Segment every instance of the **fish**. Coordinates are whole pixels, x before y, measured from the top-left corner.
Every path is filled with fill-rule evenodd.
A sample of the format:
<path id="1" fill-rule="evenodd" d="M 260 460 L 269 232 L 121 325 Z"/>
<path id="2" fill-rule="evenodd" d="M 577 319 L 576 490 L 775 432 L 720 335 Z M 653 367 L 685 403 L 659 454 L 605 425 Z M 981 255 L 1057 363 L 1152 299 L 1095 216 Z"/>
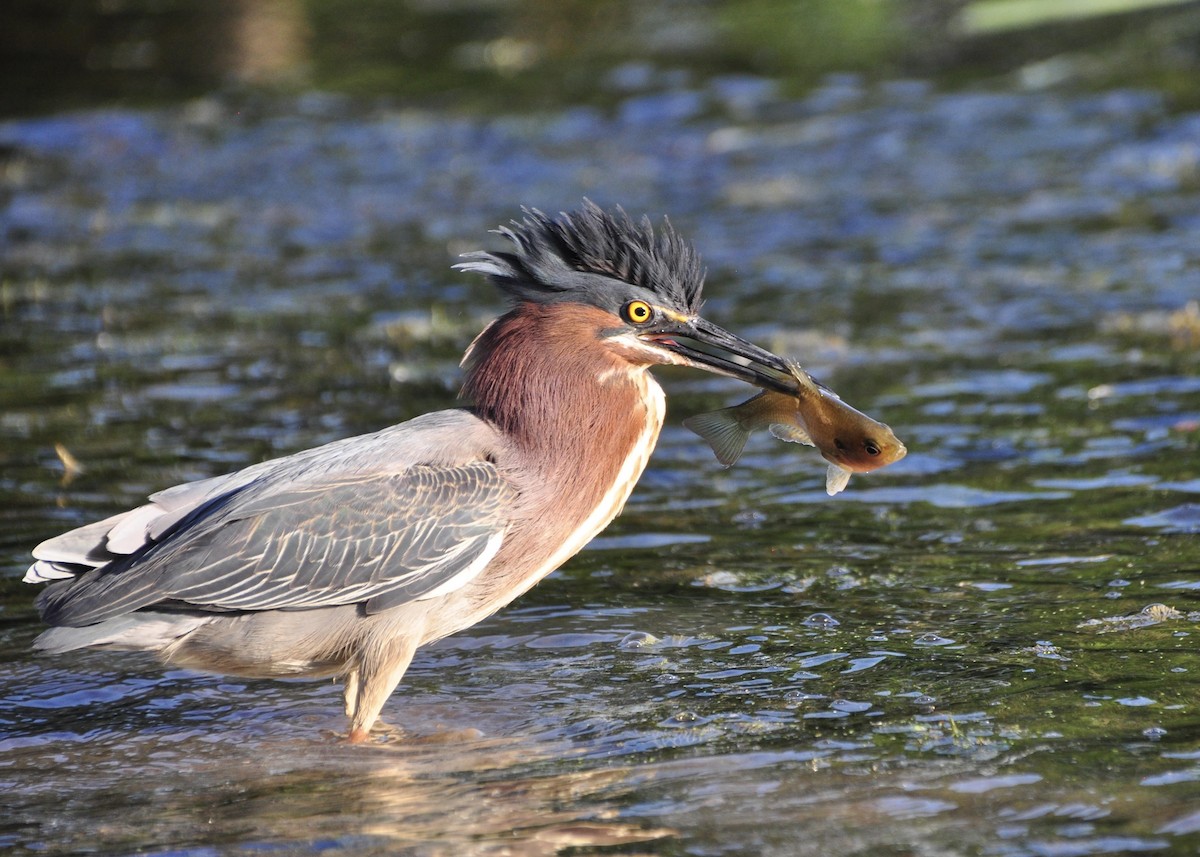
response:
<path id="1" fill-rule="evenodd" d="M 888 426 L 871 418 L 847 404 L 831 390 L 815 381 L 797 362 L 785 361 L 798 386 L 796 394 L 765 391 L 738 405 L 689 417 L 682 423 L 705 440 L 723 465 L 730 466 L 740 458 L 750 434 L 766 427 L 777 439 L 814 446 L 829 463 L 826 481 L 826 494 L 833 496 L 845 489 L 852 474 L 872 472 L 906 456 L 907 449 Z"/>

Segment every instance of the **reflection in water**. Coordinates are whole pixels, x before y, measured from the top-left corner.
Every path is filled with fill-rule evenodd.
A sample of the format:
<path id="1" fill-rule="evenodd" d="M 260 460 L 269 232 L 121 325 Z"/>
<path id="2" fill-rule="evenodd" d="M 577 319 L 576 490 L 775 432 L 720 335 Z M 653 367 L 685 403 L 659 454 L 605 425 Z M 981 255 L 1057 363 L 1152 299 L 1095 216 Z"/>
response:
<path id="1" fill-rule="evenodd" d="M 301 0 L 224 0 L 231 8 L 226 20 L 229 29 L 228 56 L 222 64 L 224 73 L 250 83 L 280 83 L 299 79 L 310 60 L 309 43 L 311 36 Z"/>
<path id="2" fill-rule="evenodd" d="M 1182 98 L 1194 101 L 1197 58 L 1188 38 L 1199 15 L 1188 0 L 1016 3 L 952 0 L 745 0 L 716 4 L 608 0 L 404 2 L 389 0 L 175 0 L 169 3 L 102 0 L 8 0 L 0 9 L 0 72 L 7 84 L 0 96 L 0 115 L 45 112 L 54 108 L 134 100 L 163 102 L 225 86 L 309 87 L 391 98 L 426 98 L 480 104 L 611 103 L 611 95 L 595 84 L 606 79 L 628 94 L 671 80 L 678 86 L 691 73 L 751 72 L 811 85 L 830 73 L 887 71 L 895 76 L 984 73 L 1020 68 L 1028 83 L 1039 86 L 1073 80 L 1129 83 L 1132 78 L 1172 86 Z M 1030 20 L 1008 9 L 1039 10 Z M 1055 11 L 1067 13 L 1067 22 L 1054 26 Z M 695 104 L 675 115 L 684 119 L 700 106 Z M 988 16 L 1000 8 L 1001 25 Z M 843 95 L 829 93 L 835 107 Z"/>
<path id="3" fill-rule="evenodd" d="M 541 760 L 562 759 L 567 746 L 538 746 L 525 738 L 412 742 L 377 746 L 357 752 L 340 743 L 263 736 L 255 740 L 218 739 L 194 730 L 150 733 L 134 740 L 117 734 L 80 736 L 78 742 L 59 732 L 42 740 L 5 746 L 8 774 L 35 778 L 48 748 L 53 747 L 59 776 L 48 794 L 34 787 L 12 796 L 3 829 L 27 842 L 51 836 L 59 849 L 142 850 L 138 844 L 153 840 L 160 849 L 184 848 L 197 842 L 251 848 L 335 846 L 355 850 L 420 845 L 430 854 L 499 854 L 521 842 L 522 853 L 555 854 L 560 848 L 643 842 L 671 835 L 668 829 L 622 820 L 612 801 L 629 790 L 630 768 L 542 774 L 514 774 L 513 770 L 532 770 Z M 47 798 L 72 807 L 68 816 L 46 817 L 41 808 Z M 113 813 L 114 790 L 119 793 L 122 811 Z M 136 783 L 129 781 L 129 771 L 137 771 Z"/>
<path id="4" fill-rule="evenodd" d="M 216 0 L 207 3 L 190 0 L 168 4 L 99 2 L 95 0 L 47 5 L 36 0 L 11 0 L 0 14 L 0 68 L 7 82 L 0 106 L 4 112 L 40 112 L 61 104 L 86 104 L 95 99 L 111 100 L 124 97 L 161 98 L 183 94 L 227 82 L 247 84 L 284 84 L 299 82 L 310 68 L 312 31 L 305 2 L 298 0 Z"/>

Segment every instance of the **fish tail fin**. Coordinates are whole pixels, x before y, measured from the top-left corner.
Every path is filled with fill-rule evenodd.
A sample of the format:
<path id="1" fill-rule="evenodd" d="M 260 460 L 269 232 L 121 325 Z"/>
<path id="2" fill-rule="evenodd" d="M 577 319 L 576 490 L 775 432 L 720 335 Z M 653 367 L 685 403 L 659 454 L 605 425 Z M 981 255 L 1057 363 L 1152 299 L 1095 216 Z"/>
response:
<path id="1" fill-rule="evenodd" d="M 697 434 L 709 444 L 719 462 L 727 467 L 734 464 L 741 456 L 750 433 L 746 430 L 732 413 L 733 409 L 727 408 L 693 416 L 683 420 L 684 426 Z"/>
<path id="2" fill-rule="evenodd" d="M 848 484 L 852 471 L 846 469 L 834 463 L 830 463 L 827 472 L 826 492 L 829 496 L 833 496 L 844 490 Z"/>

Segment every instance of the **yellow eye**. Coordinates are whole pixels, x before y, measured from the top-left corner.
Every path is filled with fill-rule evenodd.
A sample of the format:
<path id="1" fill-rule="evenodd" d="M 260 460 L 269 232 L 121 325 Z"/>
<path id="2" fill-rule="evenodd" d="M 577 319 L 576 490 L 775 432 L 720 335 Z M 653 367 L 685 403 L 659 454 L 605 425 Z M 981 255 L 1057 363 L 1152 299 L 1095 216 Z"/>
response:
<path id="1" fill-rule="evenodd" d="M 652 307 L 646 302 L 639 300 L 634 300 L 625 305 L 622 312 L 624 319 L 628 322 L 635 324 L 641 324 L 649 321 L 653 313 Z"/>

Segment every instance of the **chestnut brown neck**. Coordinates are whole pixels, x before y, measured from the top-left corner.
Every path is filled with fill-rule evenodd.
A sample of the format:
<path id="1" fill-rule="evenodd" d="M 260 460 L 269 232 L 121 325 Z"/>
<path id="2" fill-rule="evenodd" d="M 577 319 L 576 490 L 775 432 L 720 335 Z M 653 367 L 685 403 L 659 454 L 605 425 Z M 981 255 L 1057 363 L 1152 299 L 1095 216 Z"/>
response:
<path id="1" fill-rule="evenodd" d="M 606 346 L 600 332 L 620 323 L 611 315 L 596 308 L 571 303 L 549 304 L 522 303 L 487 327 L 474 342 L 466 362 L 467 375 L 462 394 L 473 402 L 476 412 L 512 439 L 517 445 L 552 467 L 575 461 L 575 469 L 590 468 L 600 480 L 619 467 L 642 434 L 647 420 L 647 384 L 655 383 L 645 375 L 645 367 L 633 364 Z"/>
<path id="2" fill-rule="evenodd" d="M 468 354 L 463 395 L 473 400 L 475 413 L 501 431 L 513 445 L 496 462 L 520 493 L 520 508 L 493 563 L 508 574 L 482 575 L 467 595 L 483 615 L 522 593 L 577 552 L 619 513 L 648 461 L 661 427 L 664 408 L 663 393 L 644 366 L 631 361 L 600 338 L 602 331 L 620 324 L 614 317 L 595 308 L 570 304 L 547 305 L 526 303 L 492 323 L 477 338 Z"/>

